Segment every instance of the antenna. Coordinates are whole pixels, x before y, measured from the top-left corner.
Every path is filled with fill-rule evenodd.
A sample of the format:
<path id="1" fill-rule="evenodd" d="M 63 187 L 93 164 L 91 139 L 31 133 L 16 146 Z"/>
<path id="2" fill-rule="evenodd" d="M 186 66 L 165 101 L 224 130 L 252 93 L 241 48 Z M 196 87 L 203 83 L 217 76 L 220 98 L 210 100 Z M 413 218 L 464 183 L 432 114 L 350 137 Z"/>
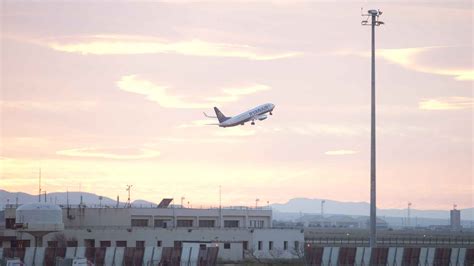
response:
<path id="1" fill-rule="evenodd" d="M 132 185 L 126 185 L 127 187 L 126 191 L 128 191 L 128 196 L 127 207 L 130 208 L 131 208 L 131 198 L 130 200 L 131 188 L 134 186 Z"/>

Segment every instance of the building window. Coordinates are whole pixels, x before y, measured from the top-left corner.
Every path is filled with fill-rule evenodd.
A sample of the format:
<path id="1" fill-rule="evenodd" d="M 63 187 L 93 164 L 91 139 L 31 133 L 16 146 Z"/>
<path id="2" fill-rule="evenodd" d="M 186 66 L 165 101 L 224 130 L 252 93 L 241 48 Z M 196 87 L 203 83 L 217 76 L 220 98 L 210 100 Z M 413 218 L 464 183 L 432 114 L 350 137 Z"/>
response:
<path id="1" fill-rule="evenodd" d="M 155 219 L 154 222 L 154 227 L 157 228 L 167 228 L 168 223 L 171 222 L 168 218 L 168 220 L 162 219 Z"/>
<path id="2" fill-rule="evenodd" d="M 239 221 L 237 220 L 228 220 L 224 221 L 224 227 L 231 228 L 235 228 L 239 227 Z"/>
<path id="3" fill-rule="evenodd" d="M 258 250 L 262 250 L 262 241 L 258 241 Z"/>
<path id="4" fill-rule="evenodd" d="M 206 250 L 207 247 L 206 244 L 200 244 L 200 250 Z"/>
<path id="5" fill-rule="evenodd" d="M 100 241 L 100 247 L 111 247 L 111 241 Z"/>
<path id="6" fill-rule="evenodd" d="M 78 241 L 67 241 L 67 247 L 78 247 Z"/>
<path id="7" fill-rule="evenodd" d="M 177 220 L 177 227 L 192 227 L 193 225 L 193 220 Z"/>
<path id="8" fill-rule="evenodd" d="M 230 249 L 231 248 L 231 244 L 229 243 L 224 243 L 224 249 Z"/>
<path id="9" fill-rule="evenodd" d="M 199 227 L 215 227 L 215 220 L 199 220 Z"/>
<path id="10" fill-rule="evenodd" d="M 116 247 L 127 247 L 127 241 L 116 241 Z"/>
<path id="11" fill-rule="evenodd" d="M 288 250 L 288 241 L 284 241 L 283 245 L 284 243 L 283 247 L 284 245 L 284 250 Z"/>
<path id="12" fill-rule="evenodd" d="M 250 227 L 255 228 L 263 228 L 264 226 L 264 221 L 262 220 L 250 220 Z"/>
<path id="13" fill-rule="evenodd" d="M 136 248 L 144 248 L 145 246 L 145 241 L 136 241 Z"/>
<path id="14" fill-rule="evenodd" d="M 140 227 L 147 227 L 148 225 L 148 219 L 132 219 L 131 222 L 131 226 Z"/>
<path id="15" fill-rule="evenodd" d="M 84 246 L 87 247 L 95 247 L 95 240 L 93 239 L 84 239 Z"/>
<path id="16" fill-rule="evenodd" d="M 174 241 L 174 248 L 182 248 L 182 241 Z"/>
<path id="17" fill-rule="evenodd" d="M 269 250 L 273 250 L 273 241 L 269 241 Z"/>
<path id="18" fill-rule="evenodd" d="M 159 240 L 157 242 L 157 247 L 162 247 L 162 242 L 163 241 Z"/>
<path id="19" fill-rule="evenodd" d="M 15 222 L 16 224 L 15 218 L 6 218 L 5 221 L 5 228 L 8 229 L 14 229 Z"/>
<path id="20" fill-rule="evenodd" d="M 247 250 L 248 248 L 248 241 L 243 241 L 243 250 Z"/>
<path id="21" fill-rule="evenodd" d="M 54 248 L 58 247 L 58 241 L 47 241 L 47 243 L 48 247 L 52 247 Z"/>
<path id="22" fill-rule="evenodd" d="M 295 250 L 299 250 L 299 241 L 295 241 L 294 244 L 294 246 Z"/>
<path id="23" fill-rule="evenodd" d="M 17 240 L 16 243 L 16 247 L 19 248 L 23 248 L 30 247 L 30 240 Z"/>

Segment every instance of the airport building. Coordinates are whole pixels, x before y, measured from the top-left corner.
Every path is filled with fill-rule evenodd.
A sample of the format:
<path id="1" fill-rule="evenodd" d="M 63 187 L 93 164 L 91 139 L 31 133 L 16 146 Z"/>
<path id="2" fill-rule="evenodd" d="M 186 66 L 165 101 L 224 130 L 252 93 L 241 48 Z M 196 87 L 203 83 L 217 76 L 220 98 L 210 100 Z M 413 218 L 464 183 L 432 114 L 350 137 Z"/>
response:
<path id="1" fill-rule="evenodd" d="M 0 231 L 0 247 L 5 249 L 34 247 L 51 248 L 103 248 L 117 253 L 116 249 L 137 248 L 160 250 L 167 248 L 193 250 L 216 248 L 217 252 L 217 259 L 224 261 L 240 261 L 251 258 L 274 259 L 291 259 L 300 257 L 304 244 L 304 231 L 300 229 L 284 229 L 272 228 L 272 209 L 243 207 L 207 209 L 177 208 L 169 205 L 171 200 L 161 202 L 158 208 L 135 208 L 87 207 L 83 205 L 72 207 L 65 206 L 61 208 L 55 205 L 42 203 L 27 204 L 17 207 L 13 205 L 7 206 L 4 212 L 4 227 Z"/>

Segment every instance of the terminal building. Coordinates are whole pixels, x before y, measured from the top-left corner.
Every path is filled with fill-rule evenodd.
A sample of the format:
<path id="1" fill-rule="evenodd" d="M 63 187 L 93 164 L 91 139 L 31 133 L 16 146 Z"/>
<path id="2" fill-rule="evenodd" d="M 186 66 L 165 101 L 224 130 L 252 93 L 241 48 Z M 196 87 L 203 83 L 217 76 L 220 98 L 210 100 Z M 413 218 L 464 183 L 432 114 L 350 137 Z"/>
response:
<path id="1" fill-rule="evenodd" d="M 171 199 L 163 202 L 156 208 L 135 208 L 87 207 L 83 205 L 72 207 L 65 206 L 61 208 L 55 205 L 43 203 L 27 204 L 17 207 L 9 204 L 4 212 L 4 227 L 0 231 L 0 245 L 3 249 L 32 247 L 55 248 L 65 247 L 70 248 L 104 248 L 116 252 L 116 248 L 146 248 L 155 250 L 167 248 L 179 249 L 188 248 L 202 249 L 215 248 L 217 252 L 217 259 L 224 261 L 240 261 L 250 258 L 275 259 L 293 259 L 301 256 L 301 251 L 304 247 L 304 231 L 300 229 L 280 229 L 272 227 L 272 213 L 271 209 L 242 207 L 234 208 L 198 209 L 188 208 L 176 208 L 170 205 Z M 59 214 L 56 220 L 50 218 L 56 215 L 50 211 L 55 208 Z"/>

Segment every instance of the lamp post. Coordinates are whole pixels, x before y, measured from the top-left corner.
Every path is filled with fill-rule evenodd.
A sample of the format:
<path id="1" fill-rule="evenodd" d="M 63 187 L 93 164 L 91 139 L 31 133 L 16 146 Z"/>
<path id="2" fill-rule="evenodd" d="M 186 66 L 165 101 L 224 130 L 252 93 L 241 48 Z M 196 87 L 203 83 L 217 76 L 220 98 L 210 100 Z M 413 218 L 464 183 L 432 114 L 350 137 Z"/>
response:
<path id="1" fill-rule="evenodd" d="M 373 10 L 368 10 L 367 14 L 363 14 L 361 15 L 367 17 L 367 19 L 362 21 L 361 25 L 371 26 L 371 140 L 370 183 L 370 247 L 376 247 L 376 137 L 375 94 L 375 26 L 379 26 L 385 24 L 377 19 L 383 13 L 379 10 Z M 371 18 L 371 22 L 369 24 L 369 17 Z"/>

